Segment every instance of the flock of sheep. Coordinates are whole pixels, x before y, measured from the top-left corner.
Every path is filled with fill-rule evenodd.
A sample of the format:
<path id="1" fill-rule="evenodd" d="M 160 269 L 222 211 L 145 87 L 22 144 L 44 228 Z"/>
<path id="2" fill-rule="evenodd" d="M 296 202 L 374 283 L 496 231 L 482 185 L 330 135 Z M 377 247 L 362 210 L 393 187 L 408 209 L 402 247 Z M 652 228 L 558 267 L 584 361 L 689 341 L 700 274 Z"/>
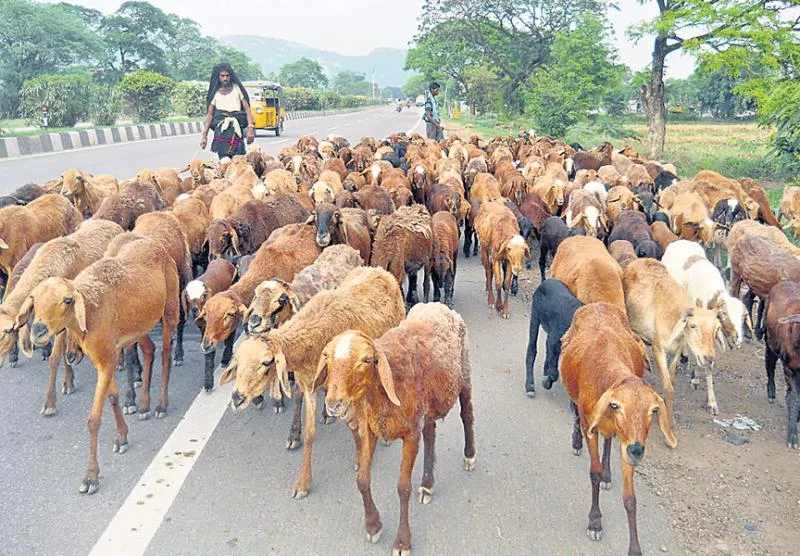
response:
<path id="1" fill-rule="evenodd" d="M 148 334 L 160 322 L 162 380 L 155 418 L 167 414 L 170 365 L 182 365 L 184 321 L 190 316 L 201 328 L 205 390 L 213 389 L 217 347 L 222 347 L 220 384 L 233 381 L 232 409 L 261 406 L 268 391 L 277 413 L 284 410 L 284 398 L 297 396 L 286 448 L 303 447 L 303 460 L 293 496 L 299 499 L 310 492 L 317 391 L 326 391 L 321 421 L 343 420 L 353 432 L 368 539 L 376 542 L 383 528 L 369 488 L 375 440 L 403 439 L 403 457 L 398 485 L 402 512 L 393 552 L 408 555 L 411 543 L 408 509 L 413 468 L 421 438 L 424 444 L 424 471 L 418 499 L 427 504 L 432 498 L 435 425 L 458 401 L 464 429 L 464 470 L 475 468 L 470 355 L 466 325 L 452 307 L 459 246 L 463 234 L 463 256 L 479 255 L 485 271 L 487 302 L 506 319 L 522 268 L 531 266 L 533 245 L 538 243 L 541 283 L 533 295 L 525 384 L 529 396 L 535 393 L 533 372 L 540 326 L 547 332 L 543 385 L 548 390 L 560 376 L 576 414 L 571 446 L 579 454 L 585 439 L 591 458 L 592 504 L 587 532 L 594 541 L 602 537 L 598 490 L 610 484 L 610 446 L 613 436 L 620 438 L 624 504 L 629 517 L 629 554 L 640 554 L 632 470 L 642 459 L 651 422 L 656 419 L 669 445 L 674 447 L 673 382 L 679 360 L 687 357 L 696 387 L 696 366 L 705 369 L 709 411 L 718 413 L 711 375 L 717 349 L 740 346 L 746 335 L 765 337 L 769 400 L 775 400 L 774 369 L 777 358 L 783 361 L 788 387 L 788 444 L 797 448 L 800 378 L 800 251 L 786 239 L 762 189 L 750 179 L 731 180 L 709 170 L 682 182 L 671 165 L 648 161 L 629 148 L 616 152 L 608 142 L 593 151 L 527 133 L 484 142 L 452 136 L 441 142 L 396 133 L 381 141 L 367 136 L 354 145 L 341 136 L 303 137 L 273 158 L 255 147 L 247 154 L 218 162 L 191 160 L 183 169 L 144 169 L 128 180 L 69 169 L 51 183 L 26 185 L 0 200 L 0 268 L 6 279 L 0 312 L 0 363 L 16 364 L 19 350 L 30 357 L 38 348 L 49 361 L 50 377 L 42 414 L 55 414 L 57 366 L 65 366 L 62 394 L 74 392 L 72 366 L 88 355 L 99 375 L 89 420 L 89 463 L 79 491 L 90 494 L 98 490 L 97 433 L 106 398 L 116 419 L 115 453 L 127 451 L 126 414 L 150 417 L 150 381 L 156 349 Z M 664 400 L 641 377 L 649 364 L 643 341 L 651 346 L 663 382 Z M 779 215 L 800 227 L 800 195 L 788 188 Z M 730 293 L 721 268 L 723 246 L 730 255 Z M 122 402 L 115 374 L 121 368 L 127 375 Z M 759 300 L 758 324 L 753 328 L 750 315 L 755 297 Z M 247 335 L 234 352 L 234 339 L 240 324 Z M 422 270 L 423 304 L 418 304 L 418 271 Z M 550 280 L 545 277 L 548 254 L 553 254 Z M 738 298 L 743 281 L 747 287 L 744 303 Z"/>

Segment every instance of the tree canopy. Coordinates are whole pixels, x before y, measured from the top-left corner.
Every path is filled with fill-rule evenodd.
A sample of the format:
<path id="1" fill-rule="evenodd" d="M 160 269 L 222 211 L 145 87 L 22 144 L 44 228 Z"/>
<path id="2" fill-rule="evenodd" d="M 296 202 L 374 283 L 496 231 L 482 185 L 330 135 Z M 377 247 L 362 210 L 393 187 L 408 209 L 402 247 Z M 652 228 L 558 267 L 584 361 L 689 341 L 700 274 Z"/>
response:
<path id="1" fill-rule="evenodd" d="M 337 74 L 332 81 L 331 86 L 336 92 L 346 95 L 363 95 L 367 96 L 371 95 L 372 89 L 371 83 L 366 81 L 366 74 L 352 71 L 344 71 Z"/>
<path id="2" fill-rule="evenodd" d="M 318 62 L 305 57 L 294 62 L 283 65 L 279 71 L 278 78 L 282 85 L 290 87 L 321 88 L 327 87 L 328 83 L 328 79 L 325 75 L 321 66 Z"/>

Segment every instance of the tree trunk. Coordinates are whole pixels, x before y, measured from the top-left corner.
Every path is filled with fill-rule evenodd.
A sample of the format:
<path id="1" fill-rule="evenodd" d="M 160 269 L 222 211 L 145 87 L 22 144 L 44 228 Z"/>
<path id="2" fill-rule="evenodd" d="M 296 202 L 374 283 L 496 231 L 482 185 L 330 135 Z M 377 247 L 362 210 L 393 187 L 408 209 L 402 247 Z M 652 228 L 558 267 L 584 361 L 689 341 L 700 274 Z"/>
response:
<path id="1" fill-rule="evenodd" d="M 650 83 L 642 87 L 642 100 L 648 120 L 648 133 L 647 137 L 649 154 L 650 159 L 660 160 L 663 156 L 666 128 L 666 108 L 664 98 L 664 63 L 666 56 L 669 52 L 666 37 L 656 37 L 652 58 L 652 74 Z"/>

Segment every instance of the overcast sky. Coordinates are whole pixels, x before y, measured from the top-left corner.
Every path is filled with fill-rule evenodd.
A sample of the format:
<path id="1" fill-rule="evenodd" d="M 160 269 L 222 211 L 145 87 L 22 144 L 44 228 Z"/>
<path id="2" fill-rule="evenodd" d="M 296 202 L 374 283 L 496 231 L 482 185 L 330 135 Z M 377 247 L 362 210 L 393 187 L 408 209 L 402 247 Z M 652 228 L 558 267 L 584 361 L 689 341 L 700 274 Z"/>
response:
<path id="1" fill-rule="evenodd" d="M 165 12 L 192 19 L 200 25 L 203 33 L 217 37 L 234 34 L 252 34 L 284 39 L 347 55 L 364 55 L 378 47 L 408 48 L 408 42 L 416 31 L 423 0 L 192 0 L 148 0 Z M 652 40 L 644 39 L 636 45 L 625 36 L 625 28 L 653 16 L 658 11 L 654 0 L 643 6 L 636 0 L 616 0 L 621 11 L 608 14 L 614 25 L 620 60 L 635 70 L 642 69 L 650 62 Z M 694 63 L 691 58 L 673 52 L 668 59 L 667 75 L 671 77 L 685 77 L 692 73 Z M 71 0 L 71 3 L 100 10 L 105 13 L 113 13 L 124 0 Z M 61 0 L 45 0 L 53 3 Z"/>

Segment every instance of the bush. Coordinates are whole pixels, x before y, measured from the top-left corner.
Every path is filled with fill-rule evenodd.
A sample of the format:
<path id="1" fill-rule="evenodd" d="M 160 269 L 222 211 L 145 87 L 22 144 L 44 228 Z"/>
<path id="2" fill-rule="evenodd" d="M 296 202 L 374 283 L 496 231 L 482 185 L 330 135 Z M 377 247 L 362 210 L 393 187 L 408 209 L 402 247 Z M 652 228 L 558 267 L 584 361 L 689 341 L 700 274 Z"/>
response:
<path id="1" fill-rule="evenodd" d="M 47 107 L 49 112 L 49 127 L 72 127 L 81 119 L 88 117 L 91 100 L 91 82 L 88 75 L 46 75 L 25 81 L 20 92 L 20 114 L 30 122 L 38 125 L 41 121 L 43 107 Z"/>
<path id="2" fill-rule="evenodd" d="M 203 117 L 206 113 L 206 95 L 208 86 L 207 83 L 196 81 L 184 81 L 177 83 L 172 95 L 172 104 L 176 114 L 189 117 Z"/>
<path id="3" fill-rule="evenodd" d="M 113 126 L 122 112 L 123 105 L 121 92 L 115 87 L 107 85 L 95 85 L 92 89 L 92 98 L 89 113 L 92 123 L 98 126 Z"/>
<path id="4" fill-rule="evenodd" d="M 284 94 L 287 110 L 316 110 L 320 109 L 320 92 L 309 88 L 284 88 Z"/>
<path id="5" fill-rule="evenodd" d="M 121 80 L 119 87 L 125 100 L 136 117 L 138 122 L 157 121 L 167 116 L 170 112 L 170 96 L 175 86 L 175 82 L 169 77 L 156 73 L 144 70 L 139 70 L 128 74 Z"/>

